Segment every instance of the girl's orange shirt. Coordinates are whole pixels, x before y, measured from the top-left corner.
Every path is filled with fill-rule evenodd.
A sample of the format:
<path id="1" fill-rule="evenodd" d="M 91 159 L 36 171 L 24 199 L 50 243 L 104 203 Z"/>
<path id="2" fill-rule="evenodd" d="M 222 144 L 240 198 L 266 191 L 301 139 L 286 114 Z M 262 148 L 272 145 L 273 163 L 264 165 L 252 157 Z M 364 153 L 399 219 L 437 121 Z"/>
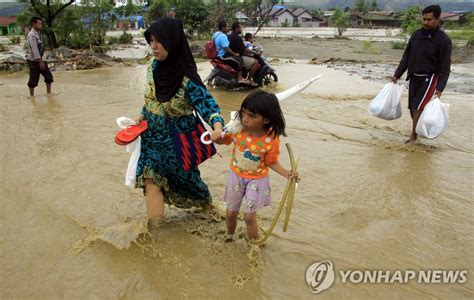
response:
<path id="1" fill-rule="evenodd" d="M 250 136 L 243 130 L 236 134 L 229 133 L 224 136 L 224 144 L 229 144 L 233 142 L 234 146 L 232 152 L 232 156 L 230 166 L 234 173 L 241 177 L 251 179 L 257 179 L 265 177 L 269 174 L 269 165 L 271 165 L 279 160 L 280 150 L 280 139 L 271 135 L 265 135 L 261 137 L 254 137 Z"/>

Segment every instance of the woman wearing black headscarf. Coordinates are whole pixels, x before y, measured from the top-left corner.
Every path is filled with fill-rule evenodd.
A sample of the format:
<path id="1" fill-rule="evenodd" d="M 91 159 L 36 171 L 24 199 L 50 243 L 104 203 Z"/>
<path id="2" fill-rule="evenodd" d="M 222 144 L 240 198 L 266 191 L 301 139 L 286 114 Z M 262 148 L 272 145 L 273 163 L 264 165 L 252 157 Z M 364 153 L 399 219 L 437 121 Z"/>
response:
<path id="1" fill-rule="evenodd" d="M 147 120 L 148 130 L 142 133 L 141 152 L 137 167 L 137 180 L 136 187 L 144 188 L 147 205 L 148 214 L 150 218 L 162 217 L 164 213 L 164 203 L 172 204 L 178 207 L 185 208 L 196 206 L 205 206 L 212 201 L 207 185 L 202 181 L 198 167 L 193 167 L 188 171 L 184 171 L 180 163 L 173 136 L 173 132 L 188 132 L 197 126 L 193 110 L 197 111 L 207 123 L 215 129 L 210 139 L 215 140 L 220 136 L 224 122 L 220 114 L 220 109 L 213 98 L 207 90 L 198 74 L 196 65 L 184 33 L 181 21 L 169 18 L 161 18 L 151 24 L 145 32 L 145 37 L 153 52 L 154 57 L 148 63 L 145 103 L 138 121 Z"/>

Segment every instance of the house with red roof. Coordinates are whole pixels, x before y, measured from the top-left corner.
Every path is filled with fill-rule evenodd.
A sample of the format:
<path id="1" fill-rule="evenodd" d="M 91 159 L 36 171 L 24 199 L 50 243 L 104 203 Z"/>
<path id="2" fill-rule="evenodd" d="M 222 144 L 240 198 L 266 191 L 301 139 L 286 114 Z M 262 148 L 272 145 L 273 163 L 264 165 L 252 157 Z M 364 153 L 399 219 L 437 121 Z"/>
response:
<path id="1" fill-rule="evenodd" d="M 26 9 L 26 5 L 24 3 L 12 2 L 0 2 L 0 35 L 6 35 L 21 34 L 22 30 L 21 26 L 17 23 L 17 16 L 21 15 Z"/>

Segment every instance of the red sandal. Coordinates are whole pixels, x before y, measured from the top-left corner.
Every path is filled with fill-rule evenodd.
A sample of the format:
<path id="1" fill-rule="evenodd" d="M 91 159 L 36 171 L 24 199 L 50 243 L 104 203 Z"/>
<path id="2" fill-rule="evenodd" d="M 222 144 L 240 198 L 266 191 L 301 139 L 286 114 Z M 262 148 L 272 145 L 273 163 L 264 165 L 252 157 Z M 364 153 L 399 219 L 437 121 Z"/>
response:
<path id="1" fill-rule="evenodd" d="M 145 120 L 136 125 L 133 125 L 118 131 L 115 137 L 115 142 L 120 145 L 126 145 L 132 142 L 140 136 L 140 134 L 147 130 L 147 121 Z"/>

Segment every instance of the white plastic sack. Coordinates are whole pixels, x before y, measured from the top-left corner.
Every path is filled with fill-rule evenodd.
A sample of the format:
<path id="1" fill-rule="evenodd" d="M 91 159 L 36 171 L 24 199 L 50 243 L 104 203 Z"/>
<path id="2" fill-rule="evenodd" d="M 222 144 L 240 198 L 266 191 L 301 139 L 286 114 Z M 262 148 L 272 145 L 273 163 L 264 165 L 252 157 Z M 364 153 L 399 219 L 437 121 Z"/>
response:
<path id="1" fill-rule="evenodd" d="M 368 109 L 369 114 L 387 120 L 391 120 L 399 118 L 402 116 L 402 109 L 400 101 L 401 95 L 403 90 L 403 86 L 398 84 L 392 83 L 391 82 L 386 84 L 382 90 L 379 93 L 371 102 Z"/>
<path id="2" fill-rule="evenodd" d="M 416 132 L 419 136 L 430 139 L 434 139 L 438 136 L 447 128 L 449 116 L 449 104 L 442 103 L 438 97 L 436 97 L 427 103 L 418 121 L 416 128 Z"/>
<path id="3" fill-rule="evenodd" d="M 135 187 L 136 179 L 136 171 L 138 160 L 140 156 L 141 146 L 141 138 L 140 136 L 132 142 L 127 145 L 126 148 L 127 152 L 132 153 L 127 167 L 125 178 L 125 185 L 132 187 Z M 134 125 L 137 123 L 133 120 L 122 116 L 116 119 L 117 125 L 122 129 L 132 125 Z"/>

